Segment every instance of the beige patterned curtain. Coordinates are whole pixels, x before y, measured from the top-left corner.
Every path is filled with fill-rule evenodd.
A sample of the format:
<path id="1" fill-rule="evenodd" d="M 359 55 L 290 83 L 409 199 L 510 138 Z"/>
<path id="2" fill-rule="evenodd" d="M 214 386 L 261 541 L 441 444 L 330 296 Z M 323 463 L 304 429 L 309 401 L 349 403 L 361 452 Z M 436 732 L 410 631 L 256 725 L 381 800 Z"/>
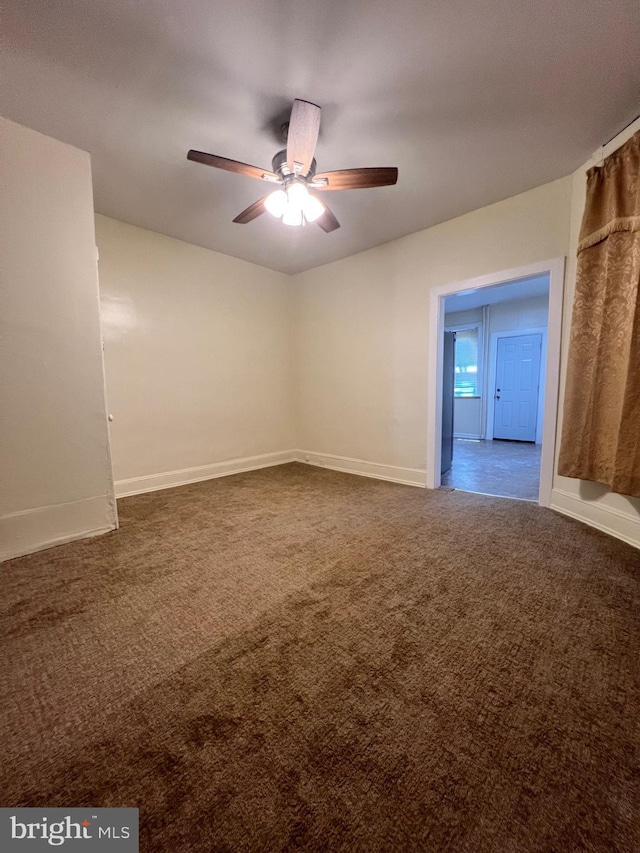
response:
<path id="1" fill-rule="evenodd" d="M 558 474 L 608 484 L 613 492 L 640 497 L 640 134 L 639 130 L 631 139 L 604 161 L 604 165 L 588 170 L 586 204 L 579 241 L 575 299 L 573 309 L 562 437 Z"/>

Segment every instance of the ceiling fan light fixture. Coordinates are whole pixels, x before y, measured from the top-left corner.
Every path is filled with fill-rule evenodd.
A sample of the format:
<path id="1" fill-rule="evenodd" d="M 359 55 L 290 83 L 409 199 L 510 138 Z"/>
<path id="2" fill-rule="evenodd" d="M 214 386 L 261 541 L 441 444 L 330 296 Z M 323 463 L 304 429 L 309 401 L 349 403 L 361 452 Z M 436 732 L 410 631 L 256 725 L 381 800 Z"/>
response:
<path id="1" fill-rule="evenodd" d="M 289 205 L 292 207 L 301 211 L 304 210 L 305 205 L 309 196 L 308 191 L 305 184 L 297 180 L 295 180 L 288 184 L 286 191 Z"/>
<path id="2" fill-rule="evenodd" d="M 282 218 L 284 224 L 292 226 L 300 226 L 303 222 L 303 214 L 301 209 L 289 203 L 285 209 Z"/>
<path id="3" fill-rule="evenodd" d="M 280 188 L 250 205 L 233 219 L 233 223 L 246 224 L 254 220 L 266 211 L 289 226 L 300 226 L 314 222 L 326 233 L 334 232 L 340 225 L 331 208 L 308 190 L 345 190 L 392 186 L 398 181 L 398 169 L 394 167 L 365 167 L 318 173 L 314 155 L 318 138 L 321 109 L 317 104 L 295 98 L 287 128 L 286 147 L 276 153 L 272 160 L 272 171 L 217 155 L 191 149 L 186 156 L 189 160 L 238 174 L 278 184 Z"/>
<path id="4" fill-rule="evenodd" d="M 267 196 L 264 202 L 266 210 L 272 215 L 277 218 L 281 218 L 288 204 L 287 194 L 282 190 L 277 190 Z"/>
<path id="5" fill-rule="evenodd" d="M 315 222 L 325 211 L 325 206 L 320 200 L 311 194 L 308 194 L 304 204 L 303 209 L 305 220 L 309 222 Z"/>

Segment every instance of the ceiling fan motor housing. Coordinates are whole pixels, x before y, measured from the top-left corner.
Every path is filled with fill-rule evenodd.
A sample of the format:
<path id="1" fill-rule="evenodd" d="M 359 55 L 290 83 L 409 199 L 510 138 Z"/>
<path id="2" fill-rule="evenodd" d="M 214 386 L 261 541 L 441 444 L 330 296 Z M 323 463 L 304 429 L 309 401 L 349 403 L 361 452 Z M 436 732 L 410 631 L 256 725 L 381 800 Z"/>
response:
<path id="1" fill-rule="evenodd" d="M 287 164 L 287 152 L 285 148 L 276 153 L 272 160 L 272 171 L 279 175 L 284 179 L 293 174 L 290 170 Z M 315 159 L 313 159 L 308 174 L 305 176 L 308 181 L 312 180 L 316 173 L 317 164 Z M 303 177 L 298 175 L 297 177 Z"/>

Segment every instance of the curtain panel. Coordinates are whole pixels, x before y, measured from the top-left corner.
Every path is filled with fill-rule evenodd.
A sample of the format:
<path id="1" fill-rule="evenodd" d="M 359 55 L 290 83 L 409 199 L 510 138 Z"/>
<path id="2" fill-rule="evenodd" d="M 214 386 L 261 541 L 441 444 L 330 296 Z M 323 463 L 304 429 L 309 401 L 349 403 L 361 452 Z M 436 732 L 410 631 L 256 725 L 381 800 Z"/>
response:
<path id="1" fill-rule="evenodd" d="M 640 497 L 640 135 L 640 130 L 599 166 L 588 170 L 586 203 L 579 240 L 576 283 L 569 350 L 563 426 L 558 471 L 563 476 L 594 481 L 608 485 L 613 492 Z"/>

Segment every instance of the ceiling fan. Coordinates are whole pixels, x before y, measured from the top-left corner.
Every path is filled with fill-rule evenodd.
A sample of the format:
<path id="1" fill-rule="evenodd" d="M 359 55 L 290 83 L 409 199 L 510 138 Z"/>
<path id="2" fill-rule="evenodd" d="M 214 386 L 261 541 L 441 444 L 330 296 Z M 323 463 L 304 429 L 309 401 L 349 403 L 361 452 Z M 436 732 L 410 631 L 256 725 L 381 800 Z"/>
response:
<path id="1" fill-rule="evenodd" d="M 311 191 L 327 191 L 379 187 L 397 184 L 398 169 L 394 167 L 359 168 L 317 173 L 314 156 L 320 125 L 321 108 L 307 101 L 295 99 L 288 127 L 286 148 L 278 152 L 272 160 L 272 171 L 264 170 L 241 162 L 191 149 L 187 156 L 189 160 L 279 185 L 277 189 L 255 202 L 239 214 L 232 222 L 246 224 L 267 211 L 288 225 L 297 226 L 314 221 L 327 233 L 339 228 L 340 224 L 328 206 Z"/>

